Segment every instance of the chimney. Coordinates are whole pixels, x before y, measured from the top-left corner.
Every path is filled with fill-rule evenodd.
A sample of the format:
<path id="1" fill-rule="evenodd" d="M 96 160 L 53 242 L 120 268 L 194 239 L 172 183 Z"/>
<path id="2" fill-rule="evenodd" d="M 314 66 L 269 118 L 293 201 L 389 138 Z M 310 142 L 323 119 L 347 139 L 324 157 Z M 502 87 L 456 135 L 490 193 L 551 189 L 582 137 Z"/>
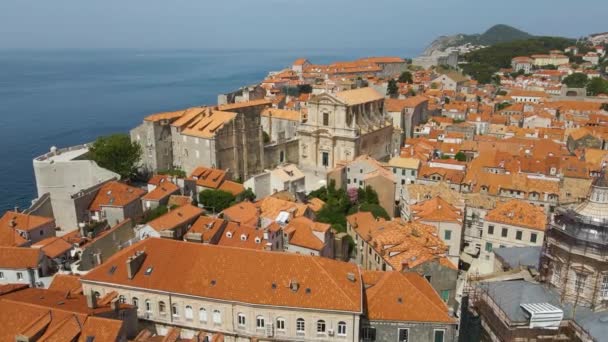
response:
<path id="1" fill-rule="evenodd" d="M 297 280 L 291 280 L 289 285 L 290 289 L 294 292 L 297 292 L 299 288 L 299 282 L 298 284 Z"/>
<path id="2" fill-rule="evenodd" d="M 143 251 L 137 251 L 134 255 L 128 258 L 126 262 L 127 270 L 127 274 L 129 279 L 133 279 L 134 277 L 141 267 L 145 259 L 146 255 L 147 254 Z"/>
<path id="3" fill-rule="evenodd" d="M 91 291 L 90 293 L 85 296 L 86 297 L 87 307 L 93 309 L 97 308 L 97 299 L 94 293 L 94 292 Z"/>

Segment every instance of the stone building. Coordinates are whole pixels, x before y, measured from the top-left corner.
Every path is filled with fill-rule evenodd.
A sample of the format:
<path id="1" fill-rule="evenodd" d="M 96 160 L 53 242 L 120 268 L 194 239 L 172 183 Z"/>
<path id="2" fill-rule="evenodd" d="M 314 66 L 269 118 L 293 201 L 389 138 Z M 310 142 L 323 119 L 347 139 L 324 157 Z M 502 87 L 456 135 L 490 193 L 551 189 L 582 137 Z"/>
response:
<path id="1" fill-rule="evenodd" d="M 541 264 L 541 269 L 544 279 L 558 290 L 562 300 L 590 307 L 597 310 L 607 308 L 608 297 L 608 178 L 604 171 L 601 176 L 595 179 L 586 200 L 573 208 L 559 207 L 550 223 Z"/>
<path id="2" fill-rule="evenodd" d="M 302 115 L 299 111 L 271 108 L 267 108 L 261 114 L 261 122 L 263 130 L 267 135 L 269 139 L 264 145 L 265 165 L 268 168 L 272 168 L 283 163 L 298 163 L 299 151 L 298 147 L 297 134 L 298 126 L 302 120 Z"/>
<path id="3" fill-rule="evenodd" d="M 171 129 L 171 122 L 182 116 L 183 111 L 177 111 L 173 112 L 167 112 L 150 115 L 145 118 L 142 124 L 136 127 L 130 131 L 131 141 L 138 142 L 142 150 L 140 165 L 141 171 L 147 174 L 151 174 L 161 170 L 170 170 L 173 166 L 173 159 Z"/>
<path id="4" fill-rule="evenodd" d="M 316 170 L 327 169 L 335 167 L 338 161 L 348 161 L 354 159 L 357 155 L 367 154 L 378 160 L 388 159 L 392 151 L 391 142 L 393 125 L 385 114 L 384 103 L 384 96 L 370 87 L 344 91 L 333 94 L 323 93 L 310 98 L 308 104 L 308 115 L 307 122 L 300 124 L 298 131 L 299 141 L 299 163 L 302 168 Z"/>

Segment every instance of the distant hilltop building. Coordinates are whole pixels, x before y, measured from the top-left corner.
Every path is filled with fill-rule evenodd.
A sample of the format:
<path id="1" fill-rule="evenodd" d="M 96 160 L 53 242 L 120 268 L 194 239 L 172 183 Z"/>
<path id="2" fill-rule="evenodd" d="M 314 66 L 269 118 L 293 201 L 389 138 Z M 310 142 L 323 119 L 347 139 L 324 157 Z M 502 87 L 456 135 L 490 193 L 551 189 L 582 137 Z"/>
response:
<path id="1" fill-rule="evenodd" d="M 588 39 L 592 44 L 597 45 L 608 43 L 608 32 L 603 32 L 605 33 L 598 33 L 589 35 Z"/>
<path id="2" fill-rule="evenodd" d="M 307 59 L 301 58 L 296 60 L 292 65 L 291 70 L 304 79 L 308 79 L 317 77 L 326 78 L 341 76 L 362 76 L 368 76 L 383 77 L 398 74 L 407 69 L 407 61 L 400 57 L 369 57 L 353 61 L 343 62 L 336 62 L 325 65 L 317 65 L 310 63 Z"/>

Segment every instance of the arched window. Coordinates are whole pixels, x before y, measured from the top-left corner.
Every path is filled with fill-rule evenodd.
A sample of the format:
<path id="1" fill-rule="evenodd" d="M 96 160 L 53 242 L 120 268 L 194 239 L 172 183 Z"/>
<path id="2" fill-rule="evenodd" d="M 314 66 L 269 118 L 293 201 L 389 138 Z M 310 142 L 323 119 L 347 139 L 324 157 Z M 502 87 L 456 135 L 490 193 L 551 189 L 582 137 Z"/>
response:
<path id="1" fill-rule="evenodd" d="M 160 301 L 158 304 L 158 308 L 159 314 L 164 314 L 166 311 L 166 306 L 164 301 Z"/>
<path id="2" fill-rule="evenodd" d="M 119 303 L 124 304 L 126 303 L 126 297 L 124 295 L 120 295 L 118 298 Z"/>
<path id="3" fill-rule="evenodd" d="M 100 297 L 100 292 L 96 291 L 94 293 L 95 298 L 99 299 Z"/>
<path id="4" fill-rule="evenodd" d="M 214 311 L 213 309 L 213 323 L 216 324 L 220 324 L 222 323 L 221 312 L 219 310 L 215 309 Z"/>
<path id="5" fill-rule="evenodd" d="M 261 329 L 263 329 L 265 326 L 265 320 L 263 316 L 257 316 L 256 319 L 256 328 Z"/>
<path id="6" fill-rule="evenodd" d="M 172 314 L 174 317 L 178 317 L 179 315 L 178 309 L 178 305 L 177 304 L 173 304 L 172 307 Z"/>
<path id="7" fill-rule="evenodd" d="M 185 318 L 188 320 L 192 320 L 193 318 L 193 310 L 191 306 L 189 305 L 188 304 L 185 308 L 184 313 Z"/>
<path id="8" fill-rule="evenodd" d="M 300 318 L 299 317 L 296 321 L 296 330 L 297 334 L 299 334 L 303 335 L 305 332 L 305 323 L 304 319 Z"/>
<path id="9" fill-rule="evenodd" d="M 238 324 L 240 327 L 244 327 L 246 323 L 246 317 L 243 313 L 239 313 L 238 316 Z"/>
<path id="10" fill-rule="evenodd" d="M 277 318 L 276 321 L 276 329 L 280 331 L 285 331 L 285 319 L 283 318 Z"/>
<path id="11" fill-rule="evenodd" d="M 137 297 L 133 297 L 132 300 L 132 305 L 136 307 L 137 309 L 138 307 L 139 301 Z"/>
<path id="12" fill-rule="evenodd" d="M 338 321 L 337 335 L 344 336 L 346 335 L 346 323 L 342 321 L 340 321 L 339 323 Z"/>
<path id="13" fill-rule="evenodd" d="M 152 311 L 152 306 L 150 300 L 146 300 L 145 302 L 145 306 L 146 312 L 147 312 L 151 313 Z"/>
<path id="14" fill-rule="evenodd" d="M 202 322 L 207 322 L 207 313 L 206 309 L 201 307 L 199 310 L 199 321 Z"/>
<path id="15" fill-rule="evenodd" d="M 283 163 L 285 158 L 284 157 L 284 151 L 280 151 L 280 156 L 279 160 L 280 158 L 280 163 Z"/>
<path id="16" fill-rule="evenodd" d="M 317 333 L 325 333 L 326 329 L 326 324 L 324 320 L 318 320 L 317 323 Z"/>

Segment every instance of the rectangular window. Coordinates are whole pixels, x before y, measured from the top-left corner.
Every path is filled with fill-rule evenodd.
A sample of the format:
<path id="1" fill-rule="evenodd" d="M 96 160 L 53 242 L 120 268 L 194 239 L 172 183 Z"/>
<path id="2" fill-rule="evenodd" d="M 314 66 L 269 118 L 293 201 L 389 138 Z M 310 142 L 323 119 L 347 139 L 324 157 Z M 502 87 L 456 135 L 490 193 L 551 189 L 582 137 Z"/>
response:
<path id="1" fill-rule="evenodd" d="M 530 240 L 532 243 L 536 243 L 537 241 L 537 233 L 531 233 Z"/>
<path id="2" fill-rule="evenodd" d="M 328 165 L 329 167 L 329 153 L 327 152 L 322 152 L 322 165 L 327 167 Z"/>
<path id="3" fill-rule="evenodd" d="M 444 342 L 444 338 L 445 332 L 444 330 L 435 330 L 434 333 L 434 342 Z"/>
<path id="4" fill-rule="evenodd" d="M 485 251 L 488 252 L 492 252 L 492 243 L 490 242 L 486 242 L 485 247 Z"/>
<path id="5" fill-rule="evenodd" d="M 400 329 L 402 328 L 398 329 L 398 341 L 401 342 L 409 342 L 409 329 Z"/>
<path id="6" fill-rule="evenodd" d="M 447 240 L 451 240 L 452 233 L 451 230 L 446 230 L 444 233 L 444 240 L 449 241 Z"/>
<path id="7" fill-rule="evenodd" d="M 602 280 L 600 294 L 602 299 L 607 299 L 608 297 L 608 275 L 603 275 Z"/>
<path id="8" fill-rule="evenodd" d="M 503 227 L 501 231 L 501 236 L 505 238 L 508 236 L 508 228 Z"/>
<path id="9" fill-rule="evenodd" d="M 393 168 L 393 173 L 396 174 L 397 173 L 397 169 L 395 168 Z"/>
<path id="10" fill-rule="evenodd" d="M 405 185 L 405 181 L 403 178 L 401 181 L 401 185 Z"/>
<path id="11" fill-rule="evenodd" d="M 441 293 L 441 297 L 443 301 L 447 303 L 449 300 L 450 294 L 450 290 L 442 290 Z"/>
<path id="12" fill-rule="evenodd" d="M 575 284 L 575 289 L 576 291 L 580 291 L 584 289 L 585 284 L 587 277 L 587 275 L 576 273 Z"/>
<path id="13" fill-rule="evenodd" d="M 323 113 L 323 125 L 325 126 L 329 126 L 329 113 Z"/>
<path id="14" fill-rule="evenodd" d="M 522 231 L 518 231 L 520 230 L 516 231 L 516 240 L 522 240 L 522 233 L 523 235 Z"/>
<path id="15" fill-rule="evenodd" d="M 369 327 L 365 327 L 362 331 L 362 337 L 363 341 L 375 341 L 376 339 L 376 332 L 375 328 Z"/>
<path id="16" fill-rule="evenodd" d="M 493 235 L 494 233 L 494 227 L 493 225 L 489 225 L 488 228 L 488 233 L 489 235 Z"/>
<path id="17" fill-rule="evenodd" d="M 0 279 L 4 279 L 4 273 L 2 272 L 0 272 Z"/>
<path id="18" fill-rule="evenodd" d="M 402 171 L 402 176 L 405 176 L 406 175 L 406 171 L 404 168 Z"/>
<path id="19" fill-rule="evenodd" d="M 22 272 L 17 272 L 17 279 L 19 280 L 23 280 L 23 276 Z"/>
<path id="20" fill-rule="evenodd" d="M 279 330 L 284 331 L 285 329 L 285 320 L 281 318 L 278 318 L 276 322 L 276 329 Z"/>
<path id="21" fill-rule="evenodd" d="M 351 179 L 347 179 L 347 184 L 351 184 Z"/>

